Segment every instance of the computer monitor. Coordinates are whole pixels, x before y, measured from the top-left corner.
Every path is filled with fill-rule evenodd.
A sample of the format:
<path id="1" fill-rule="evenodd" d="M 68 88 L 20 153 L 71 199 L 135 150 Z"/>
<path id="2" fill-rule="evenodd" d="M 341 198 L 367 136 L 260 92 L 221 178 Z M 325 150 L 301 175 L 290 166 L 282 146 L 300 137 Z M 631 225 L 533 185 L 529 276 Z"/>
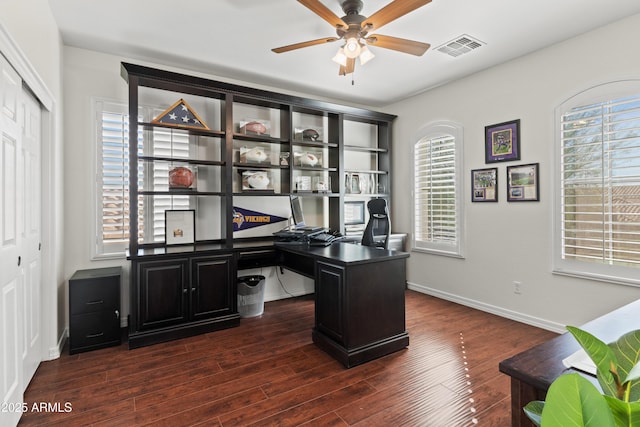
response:
<path id="1" fill-rule="evenodd" d="M 296 227 L 303 227 L 306 225 L 301 205 L 301 202 L 299 196 L 291 195 L 290 199 L 291 209 L 294 225 Z"/>

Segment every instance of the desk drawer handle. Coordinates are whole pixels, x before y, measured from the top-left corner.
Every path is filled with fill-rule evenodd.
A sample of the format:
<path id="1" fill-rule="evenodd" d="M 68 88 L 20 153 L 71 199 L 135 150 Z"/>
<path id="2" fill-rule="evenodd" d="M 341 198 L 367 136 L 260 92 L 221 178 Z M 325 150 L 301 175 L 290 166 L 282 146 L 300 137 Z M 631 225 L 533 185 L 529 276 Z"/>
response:
<path id="1" fill-rule="evenodd" d="M 102 331 L 101 333 L 91 334 L 86 335 L 86 338 L 95 338 L 103 336 L 104 334 Z"/>
<path id="2" fill-rule="evenodd" d="M 85 303 L 87 305 L 94 305 L 103 304 L 104 302 L 104 300 L 98 300 L 94 301 L 90 301 Z"/>

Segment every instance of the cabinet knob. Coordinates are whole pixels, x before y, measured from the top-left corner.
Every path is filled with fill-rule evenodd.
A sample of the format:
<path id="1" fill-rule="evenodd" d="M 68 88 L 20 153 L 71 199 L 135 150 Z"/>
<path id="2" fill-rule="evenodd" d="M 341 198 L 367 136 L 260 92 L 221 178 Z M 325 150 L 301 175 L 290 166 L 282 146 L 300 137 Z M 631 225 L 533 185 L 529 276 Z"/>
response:
<path id="1" fill-rule="evenodd" d="M 192 292 L 196 292 L 197 288 L 196 287 L 192 287 L 191 290 Z"/>
<path id="2" fill-rule="evenodd" d="M 21 256 L 18 256 L 17 265 L 20 266 L 21 264 Z"/>
<path id="3" fill-rule="evenodd" d="M 118 318 L 119 320 L 120 316 L 119 310 L 115 310 L 115 314 L 117 320 Z"/>
<path id="4" fill-rule="evenodd" d="M 183 294 L 187 294 L 188 293 L 188 289 L 186 288 L 183 289 Z"/>

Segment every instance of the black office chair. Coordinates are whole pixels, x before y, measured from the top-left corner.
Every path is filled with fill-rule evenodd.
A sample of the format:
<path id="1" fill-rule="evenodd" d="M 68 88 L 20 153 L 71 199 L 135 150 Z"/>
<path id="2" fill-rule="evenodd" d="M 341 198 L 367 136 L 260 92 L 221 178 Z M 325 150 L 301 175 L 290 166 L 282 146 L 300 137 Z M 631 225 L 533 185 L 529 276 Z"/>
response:
<path id="1" fill-rule="evenodd" d="M 367 206 L 369 213 L 369 220 L 364 231 L 361 244 L 367 246 L 377 247 L 387 249 L 389 245 L 390 228 L 390 222 L 386 199 L 373 199 L 368 202 Z"/>

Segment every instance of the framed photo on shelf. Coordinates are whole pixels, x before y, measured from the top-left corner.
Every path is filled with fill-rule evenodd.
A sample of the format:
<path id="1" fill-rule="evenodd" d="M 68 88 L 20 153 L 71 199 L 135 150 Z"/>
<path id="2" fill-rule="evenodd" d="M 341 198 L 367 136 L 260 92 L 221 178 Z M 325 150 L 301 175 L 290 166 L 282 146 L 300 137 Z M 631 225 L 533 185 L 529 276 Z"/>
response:
<path id="1" fill-rule="evenodd" d="M 344 201 L 344 225 L 357 225 L 365 223 L 365 201 Z"/>
<path id="2" fill-rule="evenodd" d="M 506 161 L 520 160 L 520 119 L 496 124 L 485 127 L 485 163 L 492 163 Z"/>
<path id="3" fill-rule="evenodd" d="M 165 245 L 192 244 L 195 242 L 195 210 L 165 210 Z"/>
<path id="4" fill-rule="evenodd" d="M 300 175 L 302 176 L 297 176 L 295 181 L 296 185 L 296 191 L 311 191 L 311 176 L 307 175 Z"/>
<path id="5" fill-rule="evenodd" d="M 359 174 L 351 173 L 353 174 L 347 174 L 346 179 L 345 186 L 347 194 L 348 193 L 354 194 L 358 194 L 361 193 L 360 182 L 360 178 Z"/>
<path id="6" fill-rule="evenodd" d="M 483 169 L 471 170 L 472 196 L 472 202 L 498 202 L 498 188 L 497 176 L 498 172 L 497 168 L 489 168 Z"/>
<path id="7" fill-rule="evenodd" d="M 507 167 L 507 199 L 509 202 L 516 201 L 539 201 L 539 162 L 532 164 L 512 166 Z"/>

